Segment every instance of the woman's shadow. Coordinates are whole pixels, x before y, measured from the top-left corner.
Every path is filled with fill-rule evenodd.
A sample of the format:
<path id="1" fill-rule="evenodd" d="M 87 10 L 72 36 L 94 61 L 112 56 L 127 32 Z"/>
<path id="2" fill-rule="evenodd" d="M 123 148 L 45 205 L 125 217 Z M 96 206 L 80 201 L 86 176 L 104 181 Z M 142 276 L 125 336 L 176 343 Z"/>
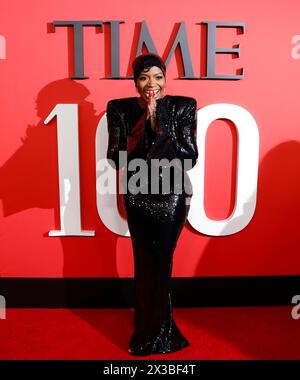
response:
<path id="1" fill-rule="evenodd" d="M 38 94 L 36 101 L 37 114 L 40 119 L 37 125 L 28 125 L 20 147 L 3 165 L 0 169 L 0 199 L 2 203 L 3 217 L 7 217 L 31 208 L 54 209 L 54 226 L 49 226 L 49 230 L 60 230 L 59 177 L 58 171 L 57 132 L 56 121 L 50 121 L 47 126 L 43 122 L 57 104 L 78 104 L 78 108 L 80 172 L 80 193 L 82 230 L 95 230 L 95 237 L 49 237 L 46 230 L 43 236 L 47 239 L 60 239 L 63 255 L 62 277 L 64 281 L 64 294 L 57 295 L 70 310 L 93 326 L 117 345 L 124 349 L 130 336 L 132 311 L 127 309 L 125 315 L 128 323 L 124 323 L 124 310 L 121 314 L 98 308 L 96 312 L 81 309 L 80 300 L 85 299 L 88 304 L 92 295 L 84 294 L 86 289 L 77 288 L 81 278 L 89 279 L 95 283 L 102 277 L 118 277 L 116 252 L 118 236 L 107 229 L 101 220 L 97 209 L 96 196 L 96 180 L 95 139 L 97 126 L 104 112 L 96 116 L 93 103 L 86 100 L 90 93 L 85 86 L 66 78 L 49 83 Z M 128 337 L 124 336 L 124 328 L 128 330 Z M 124 209 L 119 211 L 124 217 Z M 120 337 L 124 337 L 122 343 Z M 118 319 L 112 323 L 114 318 Z"/>

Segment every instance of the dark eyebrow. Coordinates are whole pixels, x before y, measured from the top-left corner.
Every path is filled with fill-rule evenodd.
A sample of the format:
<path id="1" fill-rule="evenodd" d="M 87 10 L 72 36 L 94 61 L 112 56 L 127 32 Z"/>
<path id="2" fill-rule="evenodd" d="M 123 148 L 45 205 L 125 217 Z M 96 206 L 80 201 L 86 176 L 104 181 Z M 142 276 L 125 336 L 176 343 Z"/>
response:
<path id="1" fill-rule="evenodd" d="M 145 75 L 145 76 L 149 76 L 149 75 L 145 73 L 146 74 L 142 73 L 138 75 L 140 76 Z M 162 73 L 155 73 L 157 74 L 153 74 L 156 75 L 162 75 Z"/>

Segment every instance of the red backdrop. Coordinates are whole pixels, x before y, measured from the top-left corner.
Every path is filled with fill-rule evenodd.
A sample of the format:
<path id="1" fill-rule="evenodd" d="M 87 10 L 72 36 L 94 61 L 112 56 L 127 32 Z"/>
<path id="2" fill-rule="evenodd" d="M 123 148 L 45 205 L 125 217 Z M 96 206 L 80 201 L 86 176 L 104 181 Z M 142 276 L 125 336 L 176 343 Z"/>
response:
<path id="1" fill-rule="evenodd" d="M 299 82 L 300 62 L 297 45 L 300 28 L 299 17 L 300 5 L 296 0 L 253 2 L 242 2 L 235 0 L 201 2 L 196 0 L 138 1 L 125 2 L 120 0 L 105 1 L 30 0 L 5 2 L 1 5 L 0 20 L 0 98 L 1 102 L 0 155 L 0 197 L 2 205 L 0 226 L 0 277 L 133 277 L 133 262 L 130 238 L 118 236 L 107 229 L 101 221 L 96 208 L 95 136 L 97 124 L 105 112 L 107 102 L 112 98 L 136 96 L 133 80 L 111 80 L 104 78 L 110 74 L 109 59 L 109 26 L 105 25 L 102 32 L 94 27 L 84 28 L 84 65 L 86 80 L 70 80 L 73 73 L 72 31 L 64 27 L 56 28 L 55 33 L 50 32 L 49 24 L 55 20 L 124 20 L 120 27 L 120 76 L 131 76 L 131 63 L 136 53 L 141 21 L 146 21 L 158 53 L 165 58 L 174 41 L 180 22 L 185 21 L 194 72 L 197 77 L 205 75 L 205 26 L 198 24 L 203 21 L 245 22 L 245 34 L 238 34 L 236 28 L 217 28 L 217 47 L 232 47 L 240 43 L 240 58 L 235 58 L 230 54 L 221 54 L 216 57 L 216 71 L 220 74 L 235 74 L 239 68 L 244 68 L 244 80 L 178 80 L 183 74 L 179 51 L 173 55 L 167 70 L 167 94 L 192 96 L 197 99 L 199 109 L 212 103 L 232 103 L 246 108 L 257 121 L 260 137 L 260 155 L 256 211 L 249 225 L 237 234 L 223 237 L 204 236 L 187 223 L 178 243 L 174 258 L 173 277 L 299 274 L 298 234 L 300 205 L 299 194 L 300 145 Z M 96 231 L 96 237 L 48 237 L 48 230 L 59 229 L 59 204 L 56 129 L 56 120 L 45 126 L 43 121 L 57 103 L 77 103 L 79 107 L 79 137 L 82 225 L 83 229 Z M 209 129 L 206 145 L 207 149 L 205 175 L 205 209 L 210 218 L 223 219 L 229 216 L 234 206 L 234 170 L 236 138 L 232 125 L 224 120 L 215 120 Z"/>

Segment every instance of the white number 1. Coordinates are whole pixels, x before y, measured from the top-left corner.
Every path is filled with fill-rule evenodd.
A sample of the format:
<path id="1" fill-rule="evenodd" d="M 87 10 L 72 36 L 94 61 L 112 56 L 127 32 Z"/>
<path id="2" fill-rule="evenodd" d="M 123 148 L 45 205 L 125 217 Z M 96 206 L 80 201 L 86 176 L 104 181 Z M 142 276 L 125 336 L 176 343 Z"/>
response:
<path id="1" fill-rule="evenodd" d="M 56 115 L 57 119 L 57 133 L 58 149 L 59 183 L 60 209 L 60 230 L 53 230 L 48 233 L 49 236 L 95 236 L 95 231 L 82 230 L 81 223 L 80 198 L 79 162 L 78 135 L 78 104 L 57 104 L 45 120 L 43 124 L 48 124 Z"/>

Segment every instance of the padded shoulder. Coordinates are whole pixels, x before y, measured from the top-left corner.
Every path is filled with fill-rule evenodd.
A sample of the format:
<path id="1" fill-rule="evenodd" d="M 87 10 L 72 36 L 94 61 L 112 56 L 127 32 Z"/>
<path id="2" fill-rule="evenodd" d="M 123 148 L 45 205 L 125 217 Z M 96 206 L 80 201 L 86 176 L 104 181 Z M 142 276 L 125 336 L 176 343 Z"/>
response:
<path id="1" fill-rule="evenodd" d="M 175 95 L 171 95 L 173 96 L 170 96 L 172 102 L 179 105 L 197 105 L 197 102 L 195 98 L 187 96 Z"/>
<path id="2" fill-rule="evenodd" d="M 112 108 L 118 110 L 116 111 L 120 111 L 128 107 L 128 103 L 130 102 L 132 98 L 130 97 L 126 97 L 128 98 L 118 98 L 109 100 L 107 104 L 107 108 Z"/>

